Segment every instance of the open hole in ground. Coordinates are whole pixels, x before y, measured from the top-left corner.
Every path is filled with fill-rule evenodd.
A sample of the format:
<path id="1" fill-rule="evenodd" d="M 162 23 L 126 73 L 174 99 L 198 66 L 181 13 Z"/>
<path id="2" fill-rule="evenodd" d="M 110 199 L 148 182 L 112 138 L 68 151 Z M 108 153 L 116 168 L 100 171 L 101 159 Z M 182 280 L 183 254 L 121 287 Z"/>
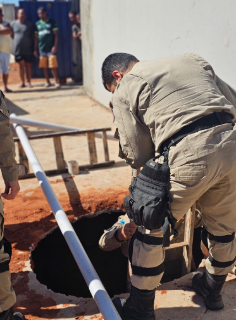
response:
<path id="1" fill-rule="evenodd" d="M 91 296 L 90 292 L 59 228 L 56 228 L 38 243 L 38 245 L 32 252 L 32 257 L 34 268 L 38 281 L 45 285 L 54 292 L 86 298 Z M 120 248 L 112 251 L 102 251 L 99 247 L 98 242 L 105 229 L 108 229 L 117 221 L 119 216 L 125 214 L 122 212 L 113 211 L 109 213 L 107 212 L 82 217 L 81 219 L 72 224 L 88 256 L 106 289 L 111 297 L 117 294 L 125 293 L 127 288 L 127 280 L 128 260 L 122 253 Z M 181 277 L 183 258 L 183 248 L 177 248 L 165 252 L 165 273 L 162 279 L 162 283 L 170 281 Z M 200 247 L 201 235 L 201 228 L 197 228 L 194 233 L 193 254 L 194 259 L 197 266 L 201 262 L 202 254 Z"/>
<path id="2" fill-rule="evenodd" d="M 34 268 L 38 281 L 45 285 L 54 292 L 81 297 L 92 297 L 84 279 L 59 228 L 58 227 L 39 242 L 37 247 L 32 252 L 32 257 Z M 126 292 L 127 273 L 128 259 L 122 253 L 120 248 L 109 252 L 101 250 L 98 244 L 99 240 L 105 229 L 109 228 L 117 221 L 119 216 L 125 214 L 122 212 L 113 212 L 109 213 L 103 213 L 93 217 L 84 217 L 74 223 L 73 226 L 87 254 L 106 289 L 111 297 L 117 294 Z"/>

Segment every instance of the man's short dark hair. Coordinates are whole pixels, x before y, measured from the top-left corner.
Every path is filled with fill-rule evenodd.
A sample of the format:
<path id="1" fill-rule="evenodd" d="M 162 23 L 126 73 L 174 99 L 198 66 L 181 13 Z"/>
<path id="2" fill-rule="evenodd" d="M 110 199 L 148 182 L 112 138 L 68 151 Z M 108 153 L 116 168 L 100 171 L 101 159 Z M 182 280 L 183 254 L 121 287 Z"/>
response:
<path id="1" fill-rule="evenodd" d="M 47 13 L 46 9 L 43 7 L 39 7 L 37 11 L 38 12 L 46 12 Z"/>
<path id="2" fill-rule="evenodd" d="M 107 85 L 111 86 L 113 83 L 116 87 L 116 83 L 115 79 L 112 74 L 114 70 L 123 71 L 123 72 L 127 70 L 132 62 L 139 62 L 139 60 L 134 56 L 130 54 L 124 53 L 116 53 L 109 55 L 104 61 L 102 67 L 102 79 L 104 87 L 108 90 L 106 86 Z"/>
<path id="3" fill-rule="evenodd" d="M 68 12 L 70 13 L 68 14 L 73 14 L 75 16 L 78 14 L 74 11 L 72 10 Z"/>

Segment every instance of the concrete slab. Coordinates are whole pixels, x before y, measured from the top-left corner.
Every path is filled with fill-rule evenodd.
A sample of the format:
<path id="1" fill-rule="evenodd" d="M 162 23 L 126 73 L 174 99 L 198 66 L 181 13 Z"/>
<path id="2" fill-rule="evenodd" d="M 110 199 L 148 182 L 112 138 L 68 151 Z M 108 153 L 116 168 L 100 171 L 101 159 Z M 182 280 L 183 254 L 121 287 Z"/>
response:
<path id="1" fill-rule="evenodd" d="M 228 276 L 227 281 L 223 289 L 223 294 L 225 306 L 223 310 L 215 312 L 209 311 L 205 306 L 202 298 L 193 291 L 191 285 L 191 281 L 193 274 L 191 273 L 177 280 L 159 286 L 156 292 L 155 305 L 155 316 L 156 320 L 188 320 L 192 319 L 201 320 L 221 320 L 236 319 L 236 278 L 233 274 Z M 24 281 L 25 292 L 18 295 L 17 299 L 16 310 L 20 311 L 24 310 L 29 319 L 66 319 L 70 320 L 74 319 L 85 320 L 95 319 L 102 320 L 103 318 L 98 309 L 93 299 L 83 298 L 77 298 L 72 296 L 68 296 L 53 292 L 43 285 L 38 282 L 35 275 L 29 266 L 15 276 L 13 273 L 13 286 L 17 286 Z M 25 305 L 29 305 L 29 298 L 33 303 L 25 310 Z M 124 294 L 119 296 L 127 298 L 129 294 Z"/>

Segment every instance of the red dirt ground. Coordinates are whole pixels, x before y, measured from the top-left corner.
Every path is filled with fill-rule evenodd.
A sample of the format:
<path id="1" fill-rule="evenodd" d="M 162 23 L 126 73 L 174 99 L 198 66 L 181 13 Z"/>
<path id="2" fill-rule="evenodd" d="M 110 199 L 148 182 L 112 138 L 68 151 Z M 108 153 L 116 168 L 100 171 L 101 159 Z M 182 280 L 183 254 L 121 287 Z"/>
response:
<path id="1" fill-rule="evenodd" d="M 19 194 L 14 201 L 5 202 L 4 210 L 5 214 L 5 237 L 12 243 L 13 249 L 13 253 L 10 267 L 13 283 L 17 276 L 14 286 L 14 290 L 18 296 L 27 292 L 27 300 L 16 303 L 15 310 L 24 313 L 28 320 L 43 319 L 51 319 L 55 317 L 59 310 L 55 308 L 56 303 L 51 299 L 45 298 L 33 291 L 28 290 L 28 272 L 22 272 L 25 266 L 25 262 L 29 260 L 30 251 L 30 247 L 37 245 L 37 242 L 49 231 L 57 225 L 53 215 L 40 187 L 38 187 L 34 190 L 28 190 Z M 95 190 L 90 189 L 88 194 L 81 194 L 79 199 L 70 194 L 70 197 L 66 194 L 59 197 L 60 202 L 70 221 L 73 221 L 75 217 L 79 217 L 87 213 L 97 211 L 106 208 L 114 208 L 112 209 L 122 208 L 123 200 L 127 193 L 123 191 L 115 191 L 108 189 L 102 193 Z M 65 183 L 68 178 L 64 179 L 58 179 L 56 183 Z M 56 182 L 50 182 L 53 184 Z"/>

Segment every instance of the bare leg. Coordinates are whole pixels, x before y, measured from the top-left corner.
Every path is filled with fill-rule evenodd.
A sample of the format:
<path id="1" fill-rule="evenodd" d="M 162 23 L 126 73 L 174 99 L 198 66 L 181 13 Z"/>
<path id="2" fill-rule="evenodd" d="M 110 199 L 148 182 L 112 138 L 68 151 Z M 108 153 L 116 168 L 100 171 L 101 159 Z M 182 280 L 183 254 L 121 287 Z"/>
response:
<path id="1" fill-rule="evenodd" d="M 55 80 L 55 83 L 56 87 L 60 87 L 60 85 L 58 75 L 58 70 L 59 69 L 55 68 L 50 69 L 52 70 L 52 73 Z"/>
<path id="2" fill-rule="evenodd" d="M 21 83 L 19 87 L 21 88 L 25 87 L 25 69 L 24 71 L 25 67 L 25 63 L 24 60 L 21 60 L 19 63 L 19 73 L 21 81 Z"/>
<path id="3" fill-rule="evenodd" d="M 2 76 L 4 87 L 4 92 L 12 92 L 12 90 L 10 90 L 7 86 L 8 78 L 8 74 L 2 74 Z"/>
<path id="4" fill-rule="evenodd" d="M 49 78 L 48 68 L 43 68 L 44 75 L 47 83 L 46 85 L 47 87 L 51 86 L 51 84 Z"/>
<path id="5" fill-rule="evenodd" d="M 25 63 L 26 71 L 28 86 L 31 87 L 32 87 L 31 83 L 32 73 L 32 64 L 30 63 Z"/>

